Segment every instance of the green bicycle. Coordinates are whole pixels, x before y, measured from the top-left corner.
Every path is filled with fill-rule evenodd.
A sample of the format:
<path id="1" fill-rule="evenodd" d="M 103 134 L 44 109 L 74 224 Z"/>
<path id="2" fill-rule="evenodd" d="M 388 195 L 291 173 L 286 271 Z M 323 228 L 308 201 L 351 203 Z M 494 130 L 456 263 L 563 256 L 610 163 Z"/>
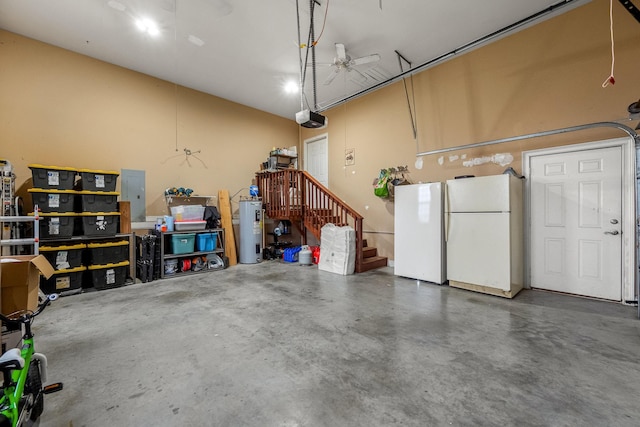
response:
<path id="1" fill-rule="evenodd" d="M 8 317 L 0 314 L 0 319 L 8 324 L 20 326 L 23 330 L 22 349 L 14 348 L 7 351 L 0 357 L 0 370 L 3 376 L 2 394 L 0 396 L 0 427 L 35 426 L 39 425 L 39 418 L 44 408 L 44 402 L 43 395 L 58 391 L 63 388 L 62 383 L 54 383 L 43 388 L 42 384 L 46 382 L 47 360 L 43 354 L 34 352 L 34 339 L 31 327 L 33 319 L 43 311 L 49 303 L 57 299 L 58 294 L 51 294 L 41 303 L 35 312 L 26 310 L 17 312 Z"/>

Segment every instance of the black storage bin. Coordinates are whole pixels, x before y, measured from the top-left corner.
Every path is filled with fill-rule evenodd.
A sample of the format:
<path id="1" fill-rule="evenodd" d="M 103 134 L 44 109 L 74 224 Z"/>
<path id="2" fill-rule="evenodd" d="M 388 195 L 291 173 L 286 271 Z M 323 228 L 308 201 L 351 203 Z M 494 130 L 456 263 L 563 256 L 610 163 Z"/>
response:
<path id="1" fill-rule="evenodd" d="M 153 277 L 153 262 L 150 260 L 145 261 L 141 260 L 136 260 L 136 276 L 141 282 L 146 283 L 154 280 Z"/>
<path id="2" fill-rule="evenodd" d="M 73 236 L 75 221 L 77 217 L 77 213 L 64 213 L 53 212 L 49 213 L 40 213 L 40 219 L 38 220 L 39 226 L 39 233 L 40 239 L 55 238 L 67 238 Z"/>
<path id="3" fill-rule="evenodd" d="M 117 199 L 120 193 L 114 192 L 84 191 L 77 191 L 75 198 L 75 212 L 111 212 L 119 210 L 118 209 Z"/>
<path id="4" fill-rule="evenodd" d="M 73 190 L 77 169 L 68 167 L 50 166 L 46 166 L 38 164 L 28 165 L 32 172 L 33 187 L 36 188 L 46 189 Z"/>
<path id="5" fill-rule="evenodd" d="M 120 213 L 118 212 L 84 212 L 77 214 L 81 220 L 82 228 L 82 234 L 86 236 L 112 236 L 118 233 Z"/>
<path id="6" fill-rule="evenodd" d="M 126 239 L 121 241 L 98 243 L 91 243 L 87 244 L 88 259 L 88 263 L 97 265 L 106 264 L 116 264 L 129 259 L 129 243 Z"/>
<path id="7" fill-rule="evenodd" d="M 116 187 L 117 178 L 120 174 L 116 171 L 93 170 L 89 169 L 77 169 L 80 177 L 76 184 L 75 189 L 89 191 L 98 191 L 111 192 L 115 191 Z"/>
<path id="8" fill-rule="evenodd" d="M 83 265 L 78 267 L 69 269 L 57 270 L 48 280 L 41 276 L 40 281 L 40 289 L 46 294 L 57 293 L 62 296 L 76 294 L 82 292 L 82 280 L 83 274 L 86 269 Z"/>
<path id="9" fill-rule="evenodd" d="M 28 191 L 32 198 L 33 210 L 35 211 L 36 205 L 40 212 L 55 212 L 66 213 L 73 212 L 76 192 L 72 190 L 60 190 L 36 188 L 28 189 Z"/>
<path id="10" fill-rule="evenodd" d="M 88 266 L 88 272 L 91 279 L 91 283 L 94 288 L 98 290 L 113 288 L 122 286 L 125 284 L 127 276 L 127 271 L 129 264 L 128 260 L 120 263 L 101 265 L 94 265 Z"/>
<path id="11" fill-rule="evenodd" d="M 75 245 L 39 246 L 39 253 L 46 257 L 49 262 L 54 268 L 56 270 L 64 270 L 76 268 L 82 266 L 82 258 L 83 250 L 88 246 L 84 243 L 74 244 Z"/>

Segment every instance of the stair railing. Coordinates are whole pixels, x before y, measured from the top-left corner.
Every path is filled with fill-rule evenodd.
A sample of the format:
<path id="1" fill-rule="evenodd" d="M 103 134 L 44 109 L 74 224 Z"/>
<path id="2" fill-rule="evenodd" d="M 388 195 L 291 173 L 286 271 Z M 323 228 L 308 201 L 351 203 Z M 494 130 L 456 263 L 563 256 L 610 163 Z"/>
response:
<path id="1" fill-rule="evenodd" d="M 256 175 L 258 188 L 264 204 L 267 216 L 274 219 L 287 219 L 293 222 L 300 222 L 303 228 L 312 233 L 320 241 L 321 228 L 329 222 L 339 226 L 350 226 L 355 230 L 356 242 L 356 272 L 361 272 L 363 257 L 363 217 L 356 211 L 335 195 L 307 172 L 293 169 L 270 172 L 261 172 Z"/>

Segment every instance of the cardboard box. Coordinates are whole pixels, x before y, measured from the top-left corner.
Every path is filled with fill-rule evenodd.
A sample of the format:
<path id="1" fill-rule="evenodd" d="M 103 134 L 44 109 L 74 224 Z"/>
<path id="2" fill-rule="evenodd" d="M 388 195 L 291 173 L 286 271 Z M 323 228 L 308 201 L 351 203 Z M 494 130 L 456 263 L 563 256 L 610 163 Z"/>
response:
<path id="1" fill-rule="evenodd" d="M 25 255 L 23 256 L 6 256 L 0 257 L 0 268 L 1 272 L 0 277 L 1 288 L 0 299 L 0 310 L 2 314 L 7 315 L 20 310 L 36 310 L 38 306 L 38 300 L 40 273 L 47 278 L 51 277 L 55 270 L 43 255 Z"/>

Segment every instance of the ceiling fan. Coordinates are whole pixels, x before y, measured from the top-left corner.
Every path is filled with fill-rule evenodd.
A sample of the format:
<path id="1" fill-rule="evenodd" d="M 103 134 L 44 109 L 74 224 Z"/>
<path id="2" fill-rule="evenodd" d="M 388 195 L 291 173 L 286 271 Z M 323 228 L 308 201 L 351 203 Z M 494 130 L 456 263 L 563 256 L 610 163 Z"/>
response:
<path id="1" fill-rule="evenodd" d="M 373 54 L 357 58 L 351 58 L 346 52 L 344 44 L 337 43 L 335 44 L 336 50 L 336 55 L 331 66 L 334 67 L 330 74 L 324 82 L 325 85 L 329 85 L 342 71 L 352 72 L 353 70 L 356 74 L 356 80 L 360 83 L 366 82 L 367 77 L 357 69 L 352 67 L 369 63 L 375 62 L 380 60 L 380 54 Z"/>

